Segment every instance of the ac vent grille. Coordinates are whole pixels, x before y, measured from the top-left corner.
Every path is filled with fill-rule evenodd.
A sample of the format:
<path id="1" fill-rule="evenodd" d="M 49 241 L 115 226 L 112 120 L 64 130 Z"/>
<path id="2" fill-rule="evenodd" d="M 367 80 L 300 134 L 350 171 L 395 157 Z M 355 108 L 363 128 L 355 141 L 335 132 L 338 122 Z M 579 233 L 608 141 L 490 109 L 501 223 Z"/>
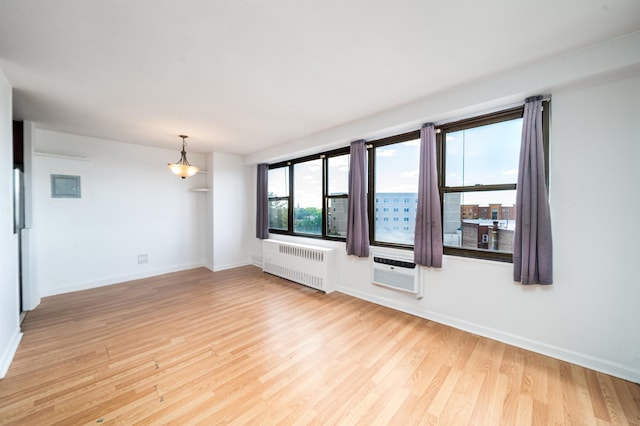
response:
<path id="1" fill-rule="evenodd" d="M 405 261 L 393 259 L 379 257 L 375 257 L 373 258 L 374 262 L 383 264 L 387 265 L 396 266 L 404 268 L 412 269 L 416 267 L 416 264 L 412 262 Z"/>

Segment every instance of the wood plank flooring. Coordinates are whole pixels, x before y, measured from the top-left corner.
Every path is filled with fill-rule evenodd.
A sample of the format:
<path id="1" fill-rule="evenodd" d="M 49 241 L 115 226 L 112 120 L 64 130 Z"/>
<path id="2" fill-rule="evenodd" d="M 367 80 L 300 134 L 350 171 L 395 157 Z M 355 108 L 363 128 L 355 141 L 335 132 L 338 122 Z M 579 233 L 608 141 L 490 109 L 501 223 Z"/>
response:
<path id="1" fill-rule="evenodd" d="M 623 380 L 399 312 L 338 293 L 328 295 L 263 273 L 258 268 L 251 266 L 213 273 L 203 268 L 47 298 L 23 321 L 24 336 L 7 376 L 0 383 L 0 424 L 50 425 L 103 424 L 350 424 L 539 425 L 598 425 L 619 424 L 640 425 L 640 386 Z"/>

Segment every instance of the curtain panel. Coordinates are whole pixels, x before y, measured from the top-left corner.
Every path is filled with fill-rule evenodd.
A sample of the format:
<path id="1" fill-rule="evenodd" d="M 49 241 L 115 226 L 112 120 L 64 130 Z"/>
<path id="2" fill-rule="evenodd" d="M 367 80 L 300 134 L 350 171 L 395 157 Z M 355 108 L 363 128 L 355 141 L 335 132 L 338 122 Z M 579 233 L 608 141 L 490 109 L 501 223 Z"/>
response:
<path id="1" fill-rule="evenodd" d="M 267 239 L 269 235 L 268 227 L 269 229 L 268 194 L 268 164 L 258 164 L 257 169 L 257 188 L 256 211 L 256 238 L 263 239 Z"/>
<path id="2" fill-rule="evenodd" d="M 369 227 L 367 207 L 367 187 L 366 164 L 366 148 L 364 139 L 350 143 L 350 163 L 348 179 L 348 183 L 349 197 L 347 215 L 347 231 L 346 244 L 347 254 L 362 257 L 369 257 Z"/>
<path id="3" fill-rule="evenodd" d="M 442 264 L 443 249 L 441 213 L 436 164 L 436 144 L 435 129 L 433 124 L 425 124 L 421 129 L 418 193 L 418 199 L 414 243 L 414 263 L 425 266 L 441 268 Z"/>
<path id="4" fill-rule="evenodd" d="M 545 167 L 543 141 L 542 114 L 542 96 L 536 96 L 525 100 L 516 200 L 516 225 L 513 250 L 514 280 L 526 284 L 552 284 L 552 243 L 550 213 L 547 188 L 545 181 Z"/>

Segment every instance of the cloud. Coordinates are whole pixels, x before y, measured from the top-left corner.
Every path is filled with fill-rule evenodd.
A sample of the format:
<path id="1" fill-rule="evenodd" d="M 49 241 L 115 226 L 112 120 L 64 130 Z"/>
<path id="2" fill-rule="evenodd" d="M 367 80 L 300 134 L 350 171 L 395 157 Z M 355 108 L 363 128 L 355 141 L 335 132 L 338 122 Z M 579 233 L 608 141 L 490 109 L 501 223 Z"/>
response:
<path id="1" fill-rule="evenodd" d="M 331 168 L 338 168 L 346 166 L 348 167 L 349 161 L 349 156 L 347 155 L 340 155 L 342 156 L 331 157 L 329 160 L 329 164 Z"/>
<path id="2" fill-rule="evenodd" d="M 500 173 L 503 175 L 517 175 L 518 171 L 518 169 L 507 169 L 509 170 L 504 170 Z"/>
<path id="3" fill-rule="evenodd" d="M 388 157 L 395 156 L 396 151 L 395 149 L 383 148 L 378 148 L 380 149 L 376 149 L 376 155 L 379 157 Z"/>
<path id="4" fill-rule="evenodd" d="M 413 140 L 402 143 L 402 145 L 409 146 L 419 146 L 420 144 L 420 140 L 418 139 L 414 140 Z"/>
<path id="5" fill-rule="evenodd" d="M 419 171 L 416 169 L 417 170 L 413 170 L 404 172 L 403 171 L 400 175 L 401 178 L 408 178 L 417 179 L 419 175 Z"/>

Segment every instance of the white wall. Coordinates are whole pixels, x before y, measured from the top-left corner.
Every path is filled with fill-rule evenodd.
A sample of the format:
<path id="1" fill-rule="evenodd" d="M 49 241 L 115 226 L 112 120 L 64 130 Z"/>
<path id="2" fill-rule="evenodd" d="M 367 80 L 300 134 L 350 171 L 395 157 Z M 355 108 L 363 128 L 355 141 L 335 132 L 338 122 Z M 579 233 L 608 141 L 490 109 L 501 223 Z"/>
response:
<path id="1" fill-rule="evenodd" d="M 371 285 L 370 261 L 346 256 L 344 243 L 276 236 L 272 238 L 336 247 L 339 254 L 339 291 L 476 333 L 635 381 L 640 383 L 640 333 L 637 311 L 640 292 L 635 263 L 640 256 L 635 219 L 640 208 L 637 185 L 640 180 L 640 143 L 636 126 L 640 111 L 640 38 L 635 36 L 632 43 L 624 40 L 559 58 L 466 86 L 470 94 L 466 109 L 461 88 L 379 115 L 385 126 L 394 118 L 398 125 L 394 129 L 382 126 L 376 132 L 374 119 L 368 119 L 247 157 L 247 163 L 281 159 L 287 148 L 291 153 L 308 152 L 316 140 L 315 153 L 335 144 L 330 139 L 352 134 L 359 136 L 394 132 L 421 116 L 423 121 L 436 121 L 494 108 L 498 102 L 540 93 L 552 95 L 551 113 L 550 192 L 554 247 L 554 284 L 550 286 L 522 286 L 512 281 L 512 264 L 445 256 L 442 269 L 424 270 L 425 297 L 421 300 Z M 260 258 L 260 245 L 255 238 L 251 242 L 254 258 Z M 603 70 L 604 59 L 610 67 Z M 444 109 L 435 114 L 439 104 Z"/>
<path id="2" fill-rule="evenodd" d="M 247 248 L 248 234 L 247 226 L 249 213 L 248 206 L 250 204 L 246 176 L 248 168 L 244 166 L 243 158 L 239 156 L 215 152 L 209 154 L 207 159 L 208 169 L 208 182 L 212 190 L 209 197 L 211 217 L 211 249 L 210 270 L 217 271 L 250 264 L 250 252 Z"/>
<path id="3" fill-rule="evenodd" d="M 179 155 L 178 146 L 175 151 L 36 129 L 34 139 L 33 177 L 33 208 L 32 251 L 35 255 L 32 280 L 41 297 L 205 265 L 205 227 L 206 199 L 189 188 L 205 186 L 203 174 L 183 180 L 169 172 L 166 165 Z M 81 179 L 81 199 L 51 198 L 50 174 L 80 175 Z M 204 156 L 189 152 L 189 159 L 195 165 L 204 166 Z M 148 254 L 148 264 L 138 264 L 138 254 Z M 41 155 L 37 152 L 60 154 L 71 158 Z"/>
<path id="4" fill-rule="evenodd" d="M 19 296 L 17 266 L 18 241 L 13 229 L 13 178 L 12 174 L 13 166 L 12 119 L 12 101 L 11 86 L 0 68 L 0 378 L 5 376 L 22 335 L 19 326 Z"/>

